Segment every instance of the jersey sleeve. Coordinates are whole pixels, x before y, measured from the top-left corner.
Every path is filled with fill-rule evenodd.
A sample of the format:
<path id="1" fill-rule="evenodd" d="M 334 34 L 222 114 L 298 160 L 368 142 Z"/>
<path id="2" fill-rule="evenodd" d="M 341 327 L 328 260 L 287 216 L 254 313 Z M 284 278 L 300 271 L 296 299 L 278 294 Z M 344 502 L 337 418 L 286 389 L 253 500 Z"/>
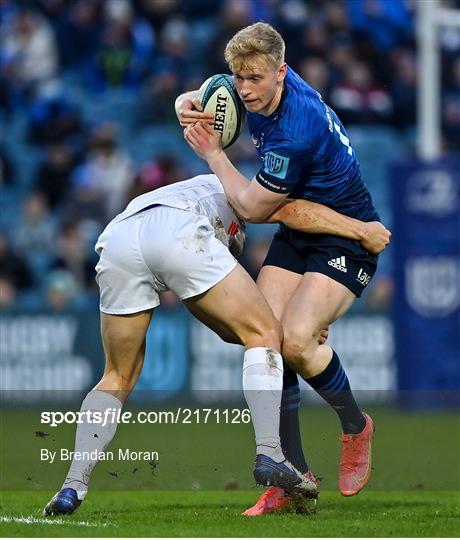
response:
<path id="1" fill-rule="evenodd" d="M 262 153 L 263 165 L 256 175 L 256 179 L 262 186 L 271 191 L 276 193 L 289 194 L 303 177 L 303 173 L 311 158 L 311 153 L 306 145 L 297 144 L 292 141 L 280 141 L 280 143 L 272 146 Z"/>

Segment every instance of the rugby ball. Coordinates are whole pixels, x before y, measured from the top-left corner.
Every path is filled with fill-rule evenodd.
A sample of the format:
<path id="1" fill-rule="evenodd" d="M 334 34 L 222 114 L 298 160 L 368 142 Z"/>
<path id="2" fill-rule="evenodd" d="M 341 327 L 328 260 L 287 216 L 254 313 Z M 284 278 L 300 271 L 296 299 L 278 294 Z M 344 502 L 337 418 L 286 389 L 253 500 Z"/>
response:
<path id="1" fill-rule="evenodd" d="M 222 134 L 222 147 L 225 149 L 232 145 L 237 139 L 244 124 L 245 118 L 245 108 L 237 93 L 232 76 L 225 74 L 217 74 L 207 79 L 201 86 L 199 90 L 199 99 L 202 105 L 204 111 L 214 115 L 214 129 Z"/>

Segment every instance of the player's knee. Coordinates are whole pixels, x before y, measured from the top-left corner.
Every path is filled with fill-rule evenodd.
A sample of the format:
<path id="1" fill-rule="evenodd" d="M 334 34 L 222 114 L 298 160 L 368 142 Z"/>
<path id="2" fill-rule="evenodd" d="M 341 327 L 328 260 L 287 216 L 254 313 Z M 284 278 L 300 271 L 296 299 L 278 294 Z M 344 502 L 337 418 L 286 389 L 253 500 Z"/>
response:
<path id="1" fill-rule="evenodd" d="M 317 340 L 312 336 L 310 339 L 306 338 L 304 334 L 300 334 L 292 330 L 285 329 L 282 350 L 282 354 L 285 361 L 291 368 L 300 373 L 303 373 L 309 369 L 313 361 L 316 348 L 317 348 L 318 344 Z"/>

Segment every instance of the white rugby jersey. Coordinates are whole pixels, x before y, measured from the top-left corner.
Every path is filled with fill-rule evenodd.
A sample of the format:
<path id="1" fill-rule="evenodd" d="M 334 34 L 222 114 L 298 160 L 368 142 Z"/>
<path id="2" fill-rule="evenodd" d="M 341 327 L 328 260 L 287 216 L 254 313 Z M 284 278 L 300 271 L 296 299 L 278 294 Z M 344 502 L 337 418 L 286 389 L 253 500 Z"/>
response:
<path id="1" fill-rule="evenodd" d="M 203 174 L 184 181 L 179 182 L 160 188 L 139 196 L 132 200 L 124 211 L 116 216 L 109 225 L 123 220 L 151 206 L 160 205 L 186 210 L 207 217 L 214 228 L 216 237 L 236 256 L 240 255 L 243 249 L 245 240 L 245 225 L 236 215 L 227 200 L 222 185 L 215 174 Z"/>

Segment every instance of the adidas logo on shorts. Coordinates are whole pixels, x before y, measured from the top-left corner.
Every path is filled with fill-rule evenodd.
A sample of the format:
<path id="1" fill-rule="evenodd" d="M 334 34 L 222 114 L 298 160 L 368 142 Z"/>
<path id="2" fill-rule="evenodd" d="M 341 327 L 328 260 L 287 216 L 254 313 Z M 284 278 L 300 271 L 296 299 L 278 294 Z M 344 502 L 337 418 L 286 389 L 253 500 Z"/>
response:
<path id="1" fill-rule="evenodd" d="M 329 265 L 341 271 L 346 273 L 347 271 L 345 259 L 345 255 L 340 257 L 334 258 L 328 261 L 328 265 Z"/>

